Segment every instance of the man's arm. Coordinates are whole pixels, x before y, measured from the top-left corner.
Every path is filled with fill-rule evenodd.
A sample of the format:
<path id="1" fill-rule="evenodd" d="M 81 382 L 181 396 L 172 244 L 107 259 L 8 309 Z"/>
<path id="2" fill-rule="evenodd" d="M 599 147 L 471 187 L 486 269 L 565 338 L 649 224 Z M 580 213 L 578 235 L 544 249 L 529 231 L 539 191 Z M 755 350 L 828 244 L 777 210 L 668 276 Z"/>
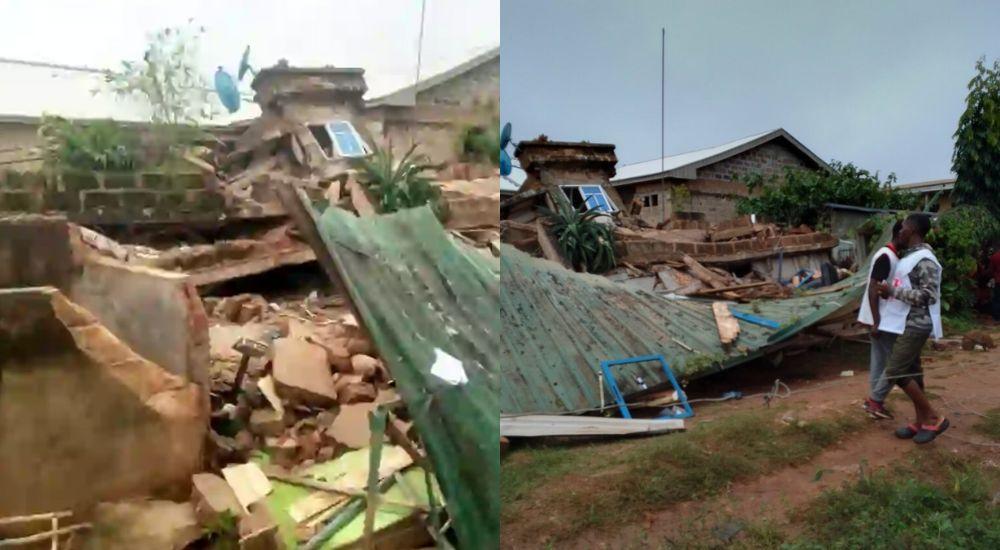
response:
<path id="1" fill-rule="evenodd" d="M 939 268 L 931 259 L 924 259 L 917 263 L 910 275 L 912 288 L 907 289 L 899 288 L 891 288 L 890 292 L 892 297 L 914 306 L 925 307 L 937 302 L 937 297 L 939 293 L 938 282 Z"/>

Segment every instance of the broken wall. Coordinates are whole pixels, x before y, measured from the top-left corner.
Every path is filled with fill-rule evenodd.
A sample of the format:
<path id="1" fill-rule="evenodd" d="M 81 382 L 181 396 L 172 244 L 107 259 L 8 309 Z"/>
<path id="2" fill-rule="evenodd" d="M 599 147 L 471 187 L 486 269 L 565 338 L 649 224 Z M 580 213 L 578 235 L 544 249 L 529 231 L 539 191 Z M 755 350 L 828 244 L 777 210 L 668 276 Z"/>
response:
<path id="1" fill-rule="evenodd" d="M 207 382 L 208 358 L 208 327 L 203 305 L 187 275 L 125 264 L 89 253 L 63 216 L 17 215 L 0 218 L 0 288 L 55 286 L 72 300 L 84 306 L 104 325 L 138 353 L 173 373 L 199 383 Z"/>
<path id="2" fill-rule="evenodd" d="M 203 443 L 208 422 L 208 399 L 204 389 L 168 372 L 136 354 L 97 321 L 89 312 L 65 298 L 56 288 L 0 289 L 0 488 L 0 517 L 86 507 L 99 501 L 135 496 L 186 497 L 191 475 L 201 469 Z"/>

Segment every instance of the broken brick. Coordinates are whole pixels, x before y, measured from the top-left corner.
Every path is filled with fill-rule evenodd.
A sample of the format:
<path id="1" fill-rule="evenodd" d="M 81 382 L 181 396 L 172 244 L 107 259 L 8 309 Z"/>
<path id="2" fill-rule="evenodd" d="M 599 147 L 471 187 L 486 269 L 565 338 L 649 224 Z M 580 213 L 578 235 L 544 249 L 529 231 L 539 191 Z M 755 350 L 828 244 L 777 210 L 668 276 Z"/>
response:
<path id="1" fill-rule="evenodd" d="M 326 408 L 336 403 L 336 392 L 327 360 L 327 353 L 320 347 L 301 340 L 284 338 L 273 341 L 273 376 L 277 391 L 281 397 L 288 399 L 294 403 L 311 405 Z"/>
<path id="2" fill-rule="evenodd" d="M 368 383 L 362 382 L 348 384 L 341 389 L 338 393 L 338 399 L 341 404 L 350 404 L 362 402 L 371 402 L 375 400 L 377 394 L 374 386 Z"/>
<path id="3" fill-rule="evenodd" d="M 284 429 L 283 414 L 272 409 L 257 409 L 252 411 L 249 422 L 249 427 L 251 432 L 260 436 L 271 437 L 280 435 Z"/>
<path id="4" fill-rule="evenodd" d="M 208 525 L 214 523 L 221 514 L 228 512 L 237 517 L 243 515 L 242 508 L 229 484 L 220 476 L 210 473 L 199 473 L 192 476 L 192 491 L 191 500 L 194 507 L 196 517 L 201 525 Z"/>
<path id="5" fill-rule="evenodd" d="M 369 379 L 373 378 L 378 370 L 379 364 L 379 360 L 368 355 L 360 354 L 351 356 L 351 369 L 353 374 L 361 375 L 365 379 Z"/>

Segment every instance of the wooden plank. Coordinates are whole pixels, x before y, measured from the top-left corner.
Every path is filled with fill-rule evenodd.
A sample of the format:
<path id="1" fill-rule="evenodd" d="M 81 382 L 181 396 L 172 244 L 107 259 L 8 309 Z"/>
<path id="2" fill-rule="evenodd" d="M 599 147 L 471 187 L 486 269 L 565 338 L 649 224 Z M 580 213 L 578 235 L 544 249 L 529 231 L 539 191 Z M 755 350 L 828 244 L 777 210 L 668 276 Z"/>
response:
<path id="1" fill-rule="evenodd" d="M 315 252 L 307 247 L 302 247 L 289 251 L 283 251 L 279 253 L 225 264 L 189 272 L 189 281 L 196 286 L 203 286 L 266 272 L 283 266 L 300 265 L 316 260 Z"/>
<path id="2" fill-rule="evenodd" d="M 359 217 L 372 216 L 377 213 L 363 186 L 351 177 L 347 180 L 346 188 L 350 195 L 350 199 L 353 207 Z"/>
<path id="3" fill-rule="evenodd" d="M 705 267 L 696 260 L 690 256 L 685 254 L 682 259 L 687 266 L 691 274 L 714 289 L 720 289 L 726 287 L 727 283 L 719 276 Z"/>
<path id="4" fill-rule="evenodd" d="M 595 417 L 548 415 L 527 415 L 529 416 L 501 417 L 500 422 L 501 437 L 587 436 L 624 435 L 664 433 L 684 429 L 684 421 L 680 419 L 626 419 Z"/>
<path id="5" fill-rule="evenodd" d="M 759 287 L 771 284 L 768 280 L 761 282 L 757 282 L 727 287 L 702 290 L 694 293 L 698 295 L 709 295 L 719 293 Z"/>
<path id="6" fill-rule="evenodd" d="M 721 343 L 727 346 L 736 340 L 740 332 L 739 323 L 730 311 L 728 305 L 724 302 L 713 302 L 712 307 Z"/>
<path id="7" fill-rule="evenodd" d="M 540 217 L 535 222 L 535 226 L 538 237 L 538 241 L 542 252 L 545 258 L 551 261 L 558 263 L 564 267 L 570 269 L 568 262 L 561 255 L 549 235 Z"/>

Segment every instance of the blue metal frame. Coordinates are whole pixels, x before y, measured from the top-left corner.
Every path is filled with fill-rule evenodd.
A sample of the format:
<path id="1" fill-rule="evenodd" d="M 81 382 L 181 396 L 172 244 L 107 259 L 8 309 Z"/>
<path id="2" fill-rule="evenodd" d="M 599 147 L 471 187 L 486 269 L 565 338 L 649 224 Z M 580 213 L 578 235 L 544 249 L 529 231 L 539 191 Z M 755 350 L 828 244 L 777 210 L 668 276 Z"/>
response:
<path id="1" fill-rule="evenodd" d="M 773 320 L 747 313 L 731 309 L 730 310 L 731 314 L 736 318 L 748 322 L 769 328 L 774 329 L 780 328 L 780 324 Z"/>
<path id="2" fill-rule="evenodd" d="M 606 383 L 615 399 L 623 418 L 632 418 L 623 396 L 611 371 L 611 367 L 619 365 L 655 361 L 659 361 L 672 386 L 676 390 L 684 412 L 670 415 L 662 415 L 658 418 L 686 419 L 694 415 L 685 393 L 680 387 L 665 358 L 661 355 L 649 355 L 622 359 L 601 361 L 600 365 Z"/>

